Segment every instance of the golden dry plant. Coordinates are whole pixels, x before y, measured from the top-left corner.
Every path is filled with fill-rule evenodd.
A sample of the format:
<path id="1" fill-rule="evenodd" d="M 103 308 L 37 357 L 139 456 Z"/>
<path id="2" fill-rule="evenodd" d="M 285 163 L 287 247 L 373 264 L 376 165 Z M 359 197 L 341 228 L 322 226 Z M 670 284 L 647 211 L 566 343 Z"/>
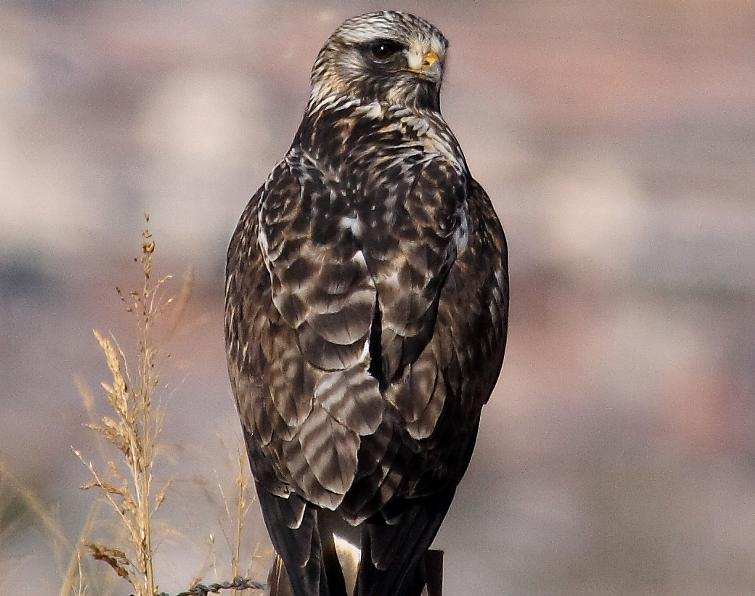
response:
<path id="1" fill-rule="evenodd" d="M 226 519 L 219 520 L 219 527 L 231 558 L 230 567 L 234 578 L 257 575 L 256 567 L 271 558 L 270 554 L 262 552 L 257 544 L 249 553 L 241 554 L 249 548 L 244 543 L 245 528 L 250 509 L 255 499 L 254 494 L 250 487 L 250 478 L 247 466 L 246 454 L 242 449 L 238 449 L 235 454 L 235 462 L 236 472 L 232 487 L 233 493 L 224 489 L 223 483 L 218 477 L 217 485 Z M 212 567 L 217 577 L 217 568 L 215 546 L 215 535 L 210 535 L 211 554 L 213 562 Z M 239 596 L 240 590 L 235 586 L 232 595 Z M 248 561 L 246 568 L 242 568 L 244 559 Z"/>
<path id="2" fill-rule="evenodd" d="M 135 258 L 141 269 L 141 288 L 126 293 L 115 288 L 128 313 L 134 317 L 136 332 L 135 356 L 129 360 L 115 337 L 94 331 L 94 335 L 102 351 L 110 373 L 110 381 L 100 384 L 110 412 L 103 417 L 93 416 L 94 395 L 79 378 L 77 384 L 90 420 L 85 426 L 96 433 L 98 446 L 111 445 L 118 457 L 110 459 L 102 448 L 98 454 L 104 465 L 98 467 L 74 448 L 74 453 L 90 472 L 91 480 L 80 487 L 86 490 L 95 489 L 116 514 L 118 532 L 110 532 L 117 544 L 94 543 L 88 539 L 97 510 L 92 508 L 67 567 L 60 596 L 83 596 L 88 581 L 83 577 L 78 546 L 84 546 L 93 559 L 106 563 L 115 574 L 129 583 L 137 596 L 169 596 L 159 591 L 154 567 L 156 515 L 165 499 L 171 481 L 160 481 L 161 488 L 156 490 L 155 464 L 158 460 L 161 433 L 165 414 L 159 364 L 164 355 L 156 338 L 156 325 L 161 329 L 160 342 L 167 341 L 176 329 L 191 293 L 194 277 L 188 274 L 176 297 L 166 296 L 166 285 L 172 276 L 153 277 L 153 260 L 156 246 L 149 228 L 142 231 L 141 254 Z M 249 508 L 249 482 L 246 475 L 244 454 L 239 452 L 237 473 L 235 479 L 236 499 L 226 498 L 222 485 L 218 484 L 232 538 L 221 523 L 231 555 L 232 580 L 205 585 L 194 579 L 189 589 L 176 596 L 204 596 L 224 590 L 263 590 L 263 584 L 241 576 L 242 533 Z M 172 534 L 181 535 L 180 528 L 171 528 Z"/>
<path id="3" fill-rule="evenodd" d="M 6 560 L 3 556 L 7 551 L 5 541 L 21 526 L 24 514 L 28 514 L 34 524 L 42 530 L 48 539 L 45 543 L 49 548 L 57 569 L 62 576 L 58 596 L 87 596 L 93 594 L 90 583 L 94 575 L 84 571 L 84 562 L 81 557 L 80 545 L 85 543 L 92 530 L 97 515 L 99 502 L 95 501 L 89 509 L 84 523 L 75 542 L 69 540 L 55 507 L 41 498 L 32 486 L 28 485 L 11 472 L 7 463 L 0 457 L 0 593 L 5 594 L 3 590 L 3 566 L 12 565 L 12 559 Z M 106 596 L 112 592 L 111 582 L 106 578 L 98 578 L 96 596 Z"/>
<path id="4" fill-rule="evenodd" d="M 135 318 L 137 339 L 135 375 L 130 371 L 127 358 L 114 337 L 93 331 L 102 350 L 111 376 L 110 383 L 102 383 L 102 389 L 112 412 L 97 421 L 85 425 L 117 450 L 120 458 L 108 461 L 104 472 L 74 448 L 74 452 L 89 471 L 92 479 L 81 488 L 99 490 L 115 512 L 127 536 L 127 545 L 114 546 L 89 542 L 86 546 L 91 556 L 108 564 L 116 574 L 130 583 L 138 596 L 155 596 L 158 588 L 154 570 L 153 518 L 165 499 L 169 483 L 165 483 L 159 490 L 155 489 L 154 467 L 158 456 L 158 440 L 162 427 L 164 412 L 157 395 L 159 381 L 158 352 L 154 338 L 154 328 L 167 306 L 176 301 L 165 295 L 165 285 L 170 276 L 154 279 L 153 274 L 153 257 L 156 245 L 148 228 L 142 232 L 141 255 L 135 259 L 141 266 L 142 278 L 141 288 L 125 293 L 116 289 L 127 310 Z M 182 309 L 188 295 L 183 291 L 177 308 Z"/>

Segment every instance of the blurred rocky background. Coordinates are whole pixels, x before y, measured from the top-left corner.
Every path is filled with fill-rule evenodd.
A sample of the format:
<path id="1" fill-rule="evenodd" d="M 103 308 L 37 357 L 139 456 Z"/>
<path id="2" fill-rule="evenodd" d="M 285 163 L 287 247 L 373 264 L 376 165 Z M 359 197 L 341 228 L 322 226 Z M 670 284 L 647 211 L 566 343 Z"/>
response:
<path id="1" fill-rule="evenodd" d="M 472 171 L 494 200 L 509 237 L 512 298 L 509 346 L 501 380 L 484 414 L 476 455 L 435 545 L 446 550 L 445 593 L 455 595 L 751 595 L 755 579 L 755 4 L 742 0 L 553 1 L 397 2 L 390 6 L 418 13 L 438 25 L 452 42 L 443 99 L 444 114 L 463 146 Z M 95 387 L 108 374 L 90 329 L 111 330 L 127 344 L 131 324 L 113 290 L 139 282 L 132 255 L 137 254 L 143 211 L 151 212 L 160 273 L 195 270 L 194 297 L 187 317 L 170 344 L 164 379 L 170 384 L 164 471 L 176 481 L 162 518 L 179 531 L 159 543 L 157 569 L 162 590 L 183 590 L 207 558 L 209 533 L 218 533 L 221 506 L 211 495 L 220 479 L 234 475 L 233 455 L 240 434 L 225 371 L 222 325 L 223 264 L 226 244 L 244 204 L 289 146 L 307 99 L 309 67 L 326 36 L 346 17 L 380 7 L 375 2 L 47 2 L 41 0 L 0 5 L 0 454 L 8 469 L 37 492 L 74 541 L 95 495 L 77 490 L 88 474 L 71 453 L 71 444 L 97 457 L 73 374 Z M 8 496 L 0 539 L 0 594 L 58 594 L 60 571 L 37 518 Z M 255 511 L 249 541 L 268 547 Z"/>

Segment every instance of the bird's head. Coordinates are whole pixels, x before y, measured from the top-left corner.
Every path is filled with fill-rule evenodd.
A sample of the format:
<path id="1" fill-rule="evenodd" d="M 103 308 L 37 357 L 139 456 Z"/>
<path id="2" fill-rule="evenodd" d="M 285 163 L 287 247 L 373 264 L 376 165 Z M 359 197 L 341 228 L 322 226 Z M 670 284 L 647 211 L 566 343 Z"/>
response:
<path id="1" fill-rule="evenodd" d="M 382 103 L 405 105 L 409 107 L 439 110 L 439 96 L 448 41 L 439 30 L 425 20 L 410 14 L 394 11 L 380 11 L 348 19 L 331 35 L 318 55 L 312 70 L 310 107 L 332 96 L 348 96 L 367 102 L 378 101 Z"/>

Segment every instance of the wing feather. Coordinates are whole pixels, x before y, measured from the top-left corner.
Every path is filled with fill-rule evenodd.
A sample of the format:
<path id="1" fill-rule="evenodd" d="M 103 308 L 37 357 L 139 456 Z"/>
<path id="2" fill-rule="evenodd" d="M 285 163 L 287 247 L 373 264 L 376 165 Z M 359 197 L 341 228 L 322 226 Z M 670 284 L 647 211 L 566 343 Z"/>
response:
<path id="1" fill-rule="evenodd" d="M 237 387 L 235 393 L 247 427 L 261 442 L 262 450 L 276 466 L 280 484 L 288 485 L 312 503 L 331 508 L 337 507 L 354 480 L 360 435 L 375 431 L 382 419 L 384 404 L 376 379 L 369 373 L 369 339 L 376 301 L 375 287 L 362 252 L 348 229 L 330 230 L 330 234 L 314 234 L 313 224 L 326 209 L 328 218 L 344 209 L 342 201 L 319 178 L 308 160 L 292 154 L 274 170 L 245 213 L 229 249 L 229 278 L 227 320 L 228 341 L 239 346 L 229 358 L 232 375 L 259 379 L 254 393 Z M 238 366 L 240 352 L 250 353 L 243 366 Z M 257 252 L 248 248 L 249 239 L 257 241 Z M 256 294 L 244 293 L 249 286 L 255 288 Z"/>

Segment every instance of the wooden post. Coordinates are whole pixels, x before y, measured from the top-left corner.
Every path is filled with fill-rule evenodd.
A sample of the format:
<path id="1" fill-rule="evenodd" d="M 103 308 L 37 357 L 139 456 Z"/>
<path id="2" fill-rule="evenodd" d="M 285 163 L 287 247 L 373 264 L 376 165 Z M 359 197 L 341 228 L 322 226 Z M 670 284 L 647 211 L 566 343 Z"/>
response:
<path id="1" fill-rule="evenodd" d="M 428 550 L 425 555 L 424 559 L 426 582 L 426 592 L 422 592 L 428 596 L 442 596 L 443 576 L 443 563 L 444 551 L 438 550 Z"/>
<path id="2" fill-rule="evenodd" d="M 427 550 L 421 565 L 424 578 L 417 583 L 416 596 L 442 596 L 443 572 L 443 551 L 437 550 Z M 276 555 L 268 577 L 268 584 L 270 588 L 269 596 L 294 596 L 282 560 Z"/>

